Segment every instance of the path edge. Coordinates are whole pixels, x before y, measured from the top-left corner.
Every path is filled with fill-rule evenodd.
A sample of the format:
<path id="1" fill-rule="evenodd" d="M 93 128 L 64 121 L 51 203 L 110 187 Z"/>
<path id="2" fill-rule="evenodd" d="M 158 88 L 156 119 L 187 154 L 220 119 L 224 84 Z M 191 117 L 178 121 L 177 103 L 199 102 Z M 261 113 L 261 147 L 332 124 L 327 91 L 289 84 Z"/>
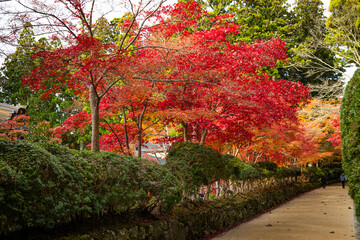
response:
<path id="1" fill-rule="evenodd" d="M 295 199 L 313 191 L 320 188 L 320 185 L 314 188 L 298 194 L 288 199 L 265 210 L 250 217 L 224 229 L 209 236 L 202 238 L 202 240 L 210 240 L 218 236 L 235 228 L 242 224 L 243 224 L 252 220 L 275 209 L 276 209 L 285 204 Z"/>

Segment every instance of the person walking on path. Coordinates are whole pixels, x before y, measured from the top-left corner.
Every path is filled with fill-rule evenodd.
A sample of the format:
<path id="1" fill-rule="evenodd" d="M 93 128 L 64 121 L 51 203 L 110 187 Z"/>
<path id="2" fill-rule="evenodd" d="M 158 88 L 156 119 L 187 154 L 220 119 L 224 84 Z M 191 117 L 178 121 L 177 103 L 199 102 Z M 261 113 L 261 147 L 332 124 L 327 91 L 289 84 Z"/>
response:
<path id="1" fill-rule="evenodd" d="M 321 178 L 321 184 L 324 189 L 325 189 L 326 185 L 326 178 L 324 174 Z"/>
<path id="2" fill-rule="evenodd" d="M 343 172 L 340 176 L 340 180 L 342 185 L 342 188 L 345 188 L 345 184 L 346 178 L 344 173 Z"/>

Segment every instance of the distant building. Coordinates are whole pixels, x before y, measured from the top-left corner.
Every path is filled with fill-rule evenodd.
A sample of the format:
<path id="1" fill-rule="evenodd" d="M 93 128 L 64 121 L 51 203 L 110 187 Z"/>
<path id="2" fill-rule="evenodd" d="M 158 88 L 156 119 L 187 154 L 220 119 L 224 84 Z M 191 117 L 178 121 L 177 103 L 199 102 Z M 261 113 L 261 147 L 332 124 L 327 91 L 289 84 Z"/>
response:
<path id="1" fill-rule="evenodd" d="M 0 103 L 0 122 L 6 121 L 9 120 L 18 115 L 26 114 L 26 110 L 27 106 L 20 105 L 14 106 L 2 103 Z"/>
<path id="2" fill-rule="evenodd" d="M 149 142 L 148 142 L 141 147 L 141 152 L 142 158 L 145 158 L 153 160 L 158 162 L 163 165 L 165 164 L 165 162 L 166 154 L 168 150 L 170 145 L 160 145 Z M 135 150 L 136 156 L 138 153 L 138 147 L 139 146 L 135 145 Z"/>

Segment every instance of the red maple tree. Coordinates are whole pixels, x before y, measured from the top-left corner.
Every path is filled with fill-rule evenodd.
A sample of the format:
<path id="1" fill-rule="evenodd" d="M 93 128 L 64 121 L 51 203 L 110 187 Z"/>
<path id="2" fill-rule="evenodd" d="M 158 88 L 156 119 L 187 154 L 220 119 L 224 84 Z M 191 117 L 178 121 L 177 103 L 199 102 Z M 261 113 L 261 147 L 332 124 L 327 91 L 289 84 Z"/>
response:
<path id="1" fill-rule="evenodd" d="M 100 151 L 99 140 L 99 104 L 108 91 L 117 84 L 125 82 L 136 75 L 134 67 L 139 59 L 137 58 L 136 51 L 142 49 L 141 40 L 144 34 L 148 32 L 149 26 L 148 21 L 161 7 L 164 1 L 144 1 L 137 5 L 130 3 L 132 11 L 129 18 L 121 23 L 119 36 L 120 40 L 117 44 L 103 42 L 97 36 L 98 26 L 93 22 L 96 8 L 101 11 L 101 6 L 97 5 L 94 0 L 90 1 L 85 0 L 71 1 L 60 0 L 52 3 L 44 0 L 34 1 L 29 5 L 21 4 L 29 10 L 26 19 L 36 23 L 35 26 L 47 33 L 51 32 L 68 42 L 66 47 L 50 52 L 40 52 L 35 55 L 42 63 L 39 67 L 35 68 L 32 75 L 23 78 L 23 83 L 29 86 L 35 91 L 43 88 L 45 98 L 51 93 L 59 92 L 61 87 L 64 83 L 78 95 L 87 96 L 90 102 L 92 127 L 92 151 Z M 41 21 L 47 19 L 46 23 Z M 114 5 L 121 5 L 119 2 Z"/>
<path id="2" fill-rule="evenodd" d="M 92 26 L 82 14 L 88 16 L 79 0 L 65 3 L 74 9 L 74 16 L 82 21 L 84 28 L 79 35 L 69 28 L 73 38 L 68 47 L 51 52 L 40 52 L 35 56 L 42 60 L 42 65 L 34 69 L 33 74 L 22 80 L 34 90 L 45 89 L 45 95 L 59 91 L 64 83 L 78 95 L 87 96 L 90 102 L 92 130 L 92 151 L 100 151 L 99 129 L 100 125 L 100 106 L 105 103 L 104 114 L 118 114 L 119 110 L 124 109 L 123 118 L 127 114 L 134 124 L 130 131 L 136 129 L 139 145 L 144 131 L 143 122 L 146 112 L 150 113 L 149 105 L 155 112 L 157 108 L 163 110 L 159 114 L 162 118 L 182 125 L 185 140 L 189 139 L 188 131 L 191 131 L 193 140 L 204 143 L 206 137 L 212 141 L 239 142 L 253 134 L 248 129 L 265 127 L 276 121 L 295 118 L 296 106 L 308 98 L 308 89 L 299 83 L 272 79 L 265 70 L 266 67 L 275 67 L 276 61 L 286 59 L 284 42 L 277 39 L 265 42 L 260 41 L 251 45 L 232 42 L 231 37 L 241 31 L 241 26 L 235 23 L 230 15 L 217 16 L 204 21 L 207 14 L 200 5 L 193 1 L 150 11 L 144 11 L 143 20 L 154 18 L 152 27 L 146 26 L 136 19 L 137 15 L 122 23 L 124 36 L 119 43 L 107 43 L 97 38 Z M 108 127 L 112 133 L 106 137 L 117 138 L 117 142 L 127 144 L 128 140 L 116 137 L 122 132 L 126 137 L 126 127 L 105 122 L 104 127 Z M 150 86 L 152 90 L 144 96 L 140 90 Z M 118 94 L 115 98 L 105 97 L 111 93 Z"/>

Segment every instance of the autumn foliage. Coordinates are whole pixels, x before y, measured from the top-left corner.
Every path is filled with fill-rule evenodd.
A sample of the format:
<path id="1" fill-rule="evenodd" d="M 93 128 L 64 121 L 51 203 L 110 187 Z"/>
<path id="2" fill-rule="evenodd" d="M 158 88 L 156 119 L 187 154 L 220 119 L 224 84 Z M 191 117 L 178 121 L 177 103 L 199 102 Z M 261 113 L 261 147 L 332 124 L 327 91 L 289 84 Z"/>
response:
<path id="1" fill-rule="evenodd" d="M 209 145 L 221 151 L 244 156 L 256 152 L 256 159 L 267 159 L 282 164 L 296 160 L 299 164 L 314 161 L 330 154 L 320 151 L 321 133 L 314 134 L 307 125 L 300 124 L 297 111 L 300 106 L 309 100 L 309 89 L 297 82 L 275 79 L 269 75 L 267 69 L 275 67 L 278 60 L 287 61 L 285 43 L 281 40 L 257 41 L 251 44 L 233 41 L 233 36 L 242 32 L 242 26 L 236 23 L 231 14 L 212 16 L 197 3 L 190 1 L 160 8 L 157 12 L 148 13 L 154 24 L 143 28 L 141 24 L 127 15 L 122 19 L 112 23 L 118 24 L 116 28 L 124 37 L 119 40 L 94 33 L 81 33 L 66 47 L 58 49 L 53 52 L 40 52 L 35 55 L 43 64 L 33 70 L 33 74 L 24 78 L 22 82 L 35 90 L 44 89 L 44 98 L 61 90 L 61 86 L 65 84 L 77 94 L 79 98 L 90 106 L 69 117 L 56 131 L 62 135 L 75 131 L 81 135 L 91 126 L 93 136 L 91 146 L 98 144 L 102 150 L 117 152 L 133 156 L 135 146 L 142 147 L 147 141 L 166 143 L 177 141 L 191 141 Z M 105 18 L 98 22 L 99 31 L 107 32 L 109 27 Z M 98 143 L 94 142 L 95 130 L 100 137 Z"/>
<path id="2" fill-rule="evenodd" d="M 35 125 L 30 123 L 30 117 L 26 115 L 18 115 L 6 121 L 0 123 L 0 139 L 5 140 L 24 140 L 32 142 L 48 142 L 56 144 L 61 142 L 60 138 L 56 136 L 54 129 L 50 127 L 50 122 L 46 121 L 39 122 Z"/>
<path id="3" fill-rule="evenodd" d="M 29 117 L 25 115 L 18 115 L 16 116 L 10 120 L 4 121 L 5 122 L 0 122 L 0 139 L 24 139 L 28 134 L 28 129 Z"/>
<path id="4" fill-rule="evenodd" d="M 280 165 L 290 165 L 294 164 L 301 165 L 305 165 L 309 163 L 316 163 L 321 162 L 324 164 L 331 164 L 331 161 L 336 160 L 340 154 L 339 149 L 341 141 L 339 134 L 339 111 L 340 101 L 336 99 L 325 100 L 313 99 L 307 103 L 303 105 L 298 109 L 297 116 L 297 120 L 292 122 L 287 121 L 283 122 L 278 122 L 274 124 L 269 128 L 259 130 L 255 128 L 254 136 L 249 143 L 241 145 L 241 147 L 238 151 L 239 157 L 245 161 L 255 162 L 263 159 L 277 163 Z"/>

